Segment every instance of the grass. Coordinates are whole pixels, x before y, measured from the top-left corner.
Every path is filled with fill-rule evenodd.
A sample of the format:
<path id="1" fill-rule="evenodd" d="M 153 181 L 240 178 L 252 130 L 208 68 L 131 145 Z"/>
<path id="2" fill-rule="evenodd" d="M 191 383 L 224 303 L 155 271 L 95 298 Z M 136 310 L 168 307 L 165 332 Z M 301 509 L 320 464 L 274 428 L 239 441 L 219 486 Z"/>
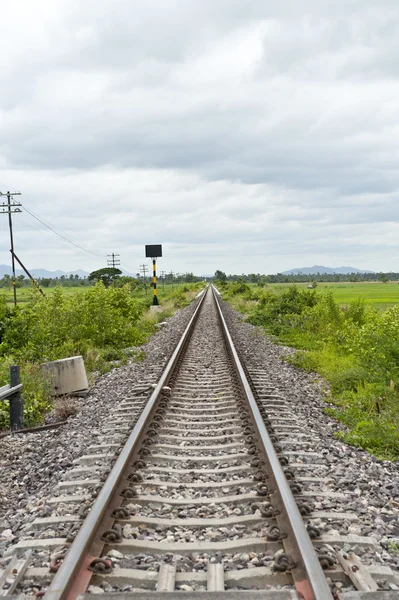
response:
<path id="1" fill-rule="evenodd" d="M 17 288 L 17 303 L 22 304 L 26 303 L 29 299 L 31 292 L 31 287 L 24 287 L 20 288 Z M 0 295 L 4 296 L 7 302 L 10 306 L 14 304 L 14 299 L 13 292 L 11 288 L 0 288 Z M 75 287 L 62 287 L 64 295 L 69 297 L 75 294 L 77 291 L 86 290 L 89 288 L 85 286 L 77 286 Z M 50 288 L 44 288 L 43 290 L 45 295 L 48 296 L 52 295 L 57 288 L 55 286 Z"/>
<path id="2" fill-rule="evenodd" d="M 41 423 L 44 414 L 54 406 L 49 387 L 40 368 L 41 363 L 77 355 L 83 356 L 89 381 L 93 383 L 97 377 L 113 368 L 127 363 L 129 359 L 142 360 L 142 353 L 139 349 L 156 330 L 156 324 L 189 304 L 203 287 L 203 282 L 170 286 L 159 290 L 160 311 L 150 311 L 153 297 L 152 290 L 135 289 L 133 294 L 128 286 L 107 289 L 101 284 L 92 287 L 60 288 L 47 288 L 46 299 L 28 289 L 19 289 L 19 303 L 16 310 L 7 301 L 9 296 L 0 293 L 0 386 L 9 382 L 9 365 L 18 364 L 21 368 L 21 379 L 23 386 L 25 425 L 32 426 Z M 0 403 L 0 429 L 7 427 L 9 420 L 9 403 Z"/>
<path id="3" fill-rule="evenodd" d="M 310 372 L 319 373 L 327 384 L 326 391 L 327 401 L 335 406 L 326 410 L 327 414 L 342 422 L 345 427 L 337 436 L 348 443 L 365 449 L 379 458 L 394 460 L 399 460 L 399 305 L 395 296 L 399 291 L 398 284 L 367 283 L 351 284 L 319 284 L 316 290 L 308 290 L 306 285 L 293 285 L 274 284 L 262 287 L 238 283 L 219 286 L 223 296 L 253 324 L 262 327 L 265 332 L 284 344 L 297 348 L 298 352 L 286 359 L 296 366 Z"/>
<path id="4" fill-rule="evenodd" d="M 399 303 L 399 284 L 391 282 L 386 284 L 378 282 L 373 282 L 345 283 L 341 282 L 333 283 L 330 282 L 326 283 L 318 283 L 316 289 L 320 292 L 328 291 L 332 293 L 335 301 L 342 305 L 346 305 L 356 299 L 362 298 L 365 304 L 370 304 L 380 309 L 384 309 Z M 290 288 L 293 284 L 277 284 L 268 284 L 265 288 L 280 294 Z M 298 288 L 306 289 L 309 283 L 295 283 Z"/>
<path id="5" fill-rule="evenodd" d="M 333 283 L 329 282 L 327 283 L 318 283 L 316 290 L 320 292 L 327 291 L 332 293 L 336 301 L 341 305 L 346 305 L 354 300 L 358 298 L 362 298 L 366 304 L 370 304 L 380 309 L 384 309 L 399 303 L 399 283 L 389 283 L 385 284 L 378 282 L 373 282 L 345 283 L 341 282 Z M 183 287 L 184 283 L 173 284 L 173 289 L 171 284 L 167 284 L 163 287 L 161 283 L 158 287 L 158 296 L 160 303 L 167 300 L 173 291 Z M 278 283 L 265 285 L 265 289 L 281 294 L 291 287 L 293 284 L 283 284 Z M 17 288 L 17 295 L 18 303 L 24 304 L 28 299 L 31 288 Z M 138 289 L 133 293 L 134 297 L 152 299 L 152 289 L 148 284 L 147 289 L 147 293 L 142 289 Z M 78 286 L 76 287 L 62 287 L 63 291 L 66 296 L 70 296 L 74 294 L 78 291 L 88 289 L 87 287 Z M 13 294 L 11 289 L 0 289 L 0 294 L 5 295 L 9 305 L 13 304 Z M 50 295 L 54 293 L 55 287 L 44 288 L 45 295 Z M 298 283 L 294 284 L 299 288 L 306 289 L 309 283 Z"/>
<path id="6" fill-rule="evenodd" d="M 188 284 L 182 283 L 174 283 L 172 287 L 171 283 L 164 286 L 158 284 L 157 292 L 160 305 L 164 301 L 166 301 L 174 291 L 184 288 Z M 150 301 L 153 297 L 153 290 L 148 283 L 146 290 L 139 288 L 133 292 L 133 297 L 139 298 Z M 31 292 L 31 287 L 23 287 L 21 288 L 17 288 L 17 301 L 19 305 L 28 302 Z M 77 292 L 90 289 L 90 286 L 76 286 L 66 287 L 62 287 L 64 296 L 69 297 L 73 296 Z M 12 288 L 0 288 L 0 295 L 5 297 L 8 305 L 12 306 L 14 301 Z M 59 286 L 53 286 L 55 287 L 43 288 L 43 291 L 46 296 L 51 296 Z M 189 298 L 190 293 L 186 294 Z"/>

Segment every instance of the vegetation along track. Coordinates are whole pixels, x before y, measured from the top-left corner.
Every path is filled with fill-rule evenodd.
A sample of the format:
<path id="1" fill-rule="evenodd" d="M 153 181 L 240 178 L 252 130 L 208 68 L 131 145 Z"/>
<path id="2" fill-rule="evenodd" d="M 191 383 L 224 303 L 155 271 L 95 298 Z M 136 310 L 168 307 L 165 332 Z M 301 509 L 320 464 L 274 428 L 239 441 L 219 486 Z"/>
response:
<path id="1" fill-rule="evenodd" d="M 375 580 L 396 581 L 389 569 L 369 564 L 366 568 L 349 549 L 373 544 L 367 537 L 324 533 L 320 523 L 355 520 L 350 513 L 315 509 L 315 499 L 319 505 L 343 494 L 323 489 L 323 455 L 311 451 L 311 436 L 297 426 L 282 397 L 276 394 L 263 370 L 245 374 L 226 326 L 214 289 L 207 289 L 169 363 L 147 403 L 136 389 L 110 419 L 109 428 L 127 439 L 125 445 L 104 442 L 93 447 L 70 474 L 70 480 L 61 482 L 54 504 L 65 508 L 54 516 L 38 519 L 31 525 L 35 534 L 8 549 L 13 559 L 0 578 L 0 595 L 38 593 L 49 600 L 73 599 L 88 593 L 149 598 L 176 591 L 178 598 L 219 598 L 227 592 L 237 598 L 328 600 L 332 598 L 393 600 L 399 593 L 382 590 Z M 42 566 L 43 550 L 51 553 L 50 565 Z M 53 537 L 56 529 L 65 536 Z"/>

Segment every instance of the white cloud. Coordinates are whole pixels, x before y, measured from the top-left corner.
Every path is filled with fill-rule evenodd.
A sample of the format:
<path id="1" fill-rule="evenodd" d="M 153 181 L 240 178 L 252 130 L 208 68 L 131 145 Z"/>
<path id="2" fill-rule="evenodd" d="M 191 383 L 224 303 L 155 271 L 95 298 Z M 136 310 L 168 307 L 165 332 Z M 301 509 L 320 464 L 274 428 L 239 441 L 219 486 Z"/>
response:
<path id="1" fill-rule="evenodd" d="M 397 239 L 399 178 L 397 144 L 399 102 L 397 12 L 396 0 L 337 2 L 315 0 L 276 2 L 228 0 L 153 0 L 143 1 L 71 0 L 15 1 L 4 9 L 0 53 L 0 190 L 21 189 L 25 205 L 100 255 L 117 250 L 125 263 L 139 264 L 144 243 L 165 243 L 165 268 L 213 272 L 217 268 L 233 271 L 276 271 L 308 263 L 349 264 L 362 268 L 395 269 L 399 251 Z M 15 217 L 17 248 L 31 267 L 95 269 L 101 259 L 81 252 L 45 231 L 30 230 L 34 222 L 28 214 Z M 7 228 L 1 224 L 0 262 L 8 262 Z"/>

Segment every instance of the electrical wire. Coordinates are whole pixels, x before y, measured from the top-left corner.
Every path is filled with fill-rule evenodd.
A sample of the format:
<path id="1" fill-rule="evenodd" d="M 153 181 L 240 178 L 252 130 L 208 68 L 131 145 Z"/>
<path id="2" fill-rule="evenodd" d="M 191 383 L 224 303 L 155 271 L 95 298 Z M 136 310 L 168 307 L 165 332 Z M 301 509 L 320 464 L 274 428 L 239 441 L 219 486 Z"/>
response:
<path id="1" fill-rule="evenodd" d="M 37 231 L 42 232 L 43 230 L 44 229 L 34 223 L 30 223 L 19 217 L 17 223 L 20 224 L 21 224 L 28 229 L 32 230 L 33 231 Z"/>
<path id="2" fill-rule="evenodd" d="M 56 235 L 63 239 L 69 243 L 86 252 L 99 257 L 104 258 L 104 255 L 101 255 L 85 248 L 71 239 L 57 231 L 54 227 L 51 226 L 24 206 L 24 211 L 25 211 L 51 231 Z"/>
<path id="3" fill-rule="evenodd" d="M 122 262 L 120 263 L 126 270 L 127 268 L 129 272 L 133 274 L 133 273 L 137 272 L 137 269 L 133 269 L 135 268 L 129 266 Z"/>
<path id="4" fill-rule="evenodd" d="M 42 223 L 49 227 L 51 229 L 58 231 L 57 227 L 48 220 L 41 216 L 36 215 L 32 210 L 31 214 L 36 216 L 34 217 L 36 218 L 40 218 Z M 79 241 L 71 236 L 65 232 L 62 232 L 62 235 L 70 241 L 79 244 Z"/>
<path id="5" fill-rule="evenodd" d="M 24 206 L 22 209 L 42 225 L 66 242 L 73 245 L 78 248 L 86 252 L 99 257 L 104 258 L 104 256 L 87 249 L 82 246 L 77 242 L 72 237 L 65 233 L 61 233 L 48 221 L 44 217 L 40 217 Z M 18 222 L 22 224 L 24 227 L 33 231 L 37 231 L 42 232 L 43 228 L 39 226 L 32 222 L 26 221 L 19 216 Z M 120 264 L 131 273 L 134 274 L 138 270 L 134 268 L 121 262 Z M 62 243 L 63 247 L 68 247 L 67 244 Z"/>
<path id="6" fill-rule="evenodd" d="M 41 233 L 45 232 L 44 228 L 34 222 L 30 223 L 29 221 L 26 221 L 19 216 L 17 221 L 18 225 L 16 228 L 20 225 L 28 231 L 38 232 Z M 64 241 L 60 240 L 59 242 L 63 248 L 68 249 L 70 249 L 70 246 L 66 243 Z"/>

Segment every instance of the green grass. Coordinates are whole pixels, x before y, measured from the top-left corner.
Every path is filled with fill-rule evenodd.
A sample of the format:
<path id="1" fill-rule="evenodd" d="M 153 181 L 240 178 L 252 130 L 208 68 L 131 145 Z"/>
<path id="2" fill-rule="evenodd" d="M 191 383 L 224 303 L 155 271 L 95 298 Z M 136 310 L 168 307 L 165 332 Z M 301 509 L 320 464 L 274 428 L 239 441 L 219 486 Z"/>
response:
<path id="1" fill-rule="evenodd" d="M 173 292 L 182 288 L 189 284 L 181 283 L 174 283 L 172 287 L 171 283 L 164 286 L 158 283 L 157 293 L 160 304 L 164 300 L 168 299 Z M 150 300 L 153 298 L 153 290 L 148 283 L 146 290 L 139 288 L 133 291 L 133 297 Z M 25 287 L 21 288 L 17 288 L 17 300 L 18 304 L 23 304 L 28 301 L 31 291 L 31 287 Z M 78 286 L 74 287 L 62 287 L 63 293 L 66 297 L 71 297 L 77 292 L 90 289 L 90 286 Z M 8 305 L 12 306 L 14 301 L 12 288 L 0 288 L 0 295 L 5 297 Z M 43 288 L 43 291 L 46 296 L 51 296 L 58 287 L 50 287 L 48 288 Z"/>
<path id="2" fill-rule="evenodd" d="M 307 290 L 304 284 L 295 286 L 283 284 L 276 284 L 260 287 L 239 283 L 231 283 L 220 287 L 223 297 L 244 314 L 249 322 L 262 328 L 280 342 L 295 347 L 300 351 L 286 359 L 297 367 L 320 374 L 327 384 L 326 391 L 327 400 L 335 406 L 325 410 L 329 415 L 341 421 L 345 427 L 337 434 L 339 438 L 355 446 L 361 447 L 382 459 L 399 460 L 399 306 L 397 299 L 399 288 L 398 284 L 362 283 L 319 284 L 315 290 Z"/>
<path id="3" fill-rule="evenodd" d="M 371 304 L 379 308 L 387 308 L 399 303 L 399 283 L 389 283 L 385 284 L 377 282 L 369 283 L 359 282 L 361 283 L 318 283 L 316 290 L 320 292 L 327 291 L 332 292 L 335 300 L 341 305 L 345 305 L 358 298 L 362 298 L 366 304 Z M 173 290 L 171 284 L 164 285 L 158 284 L 158 297 L 161 303 L 163 299 L 167 299 Z M 280 295 L 294 284 L 281 284 L 277 283 L 265 285 L 265 289 L 271 290 Z M 30 292 L 30 288 L 17 288 L 17 295 L 18 303 L 23 303 L 27 301 Z M 78 286 L 76 287 L 62 287 L 63 291 L 66 296 L 70 296 L 76 293 L 76 291 L 88 289 L 86 287 Z M 13 302 L 13 294 L 11 289 L 0 289 L 0 294 L 5 295 L 10 306 Z M 136 297 L 146 298 L 146 294 L 141 288 L 132 294 Z M 55 287 L 43 289 L 45 295 L 50 295 L 54 293 Z M 298 288 L 307 289 L 308 282 L 295 284 Z M 147 289 L 147 299 L 152 298 L 152 289 L 148 284 Z M 185 285 L 184 283 L 176 284 L 173 286 L 175 290 Z"/>
<path id="4" fill-rule="evenodd" d="M 358 298 L 362 298 L 366 304 L 371 304 L 379 308 L 384 309 L 399 303 L 399 284 L 394 282 L 385 284 L 377 282 L 368 283 L 364 282 L 354 283 L 341 283 L 343 282 L 333 283 L 318 283 L 316 290 L 320 292 L 327 291 L 332 292 L 335 300 L 341 305 L 345 305 Z M 293 284 L 280 284 L 268 284 L 265 288 L 280 294 L 290 288 Z M 299 283 L 295 284 L 299 288 L 306 289 L 309 283 Z"/>
<path id="5" fill-rule="evenodd" d="M 23 304 L 27 302 L 29 298 L 31 291 L 31 287 L 25 287 L 21 288 L 17 288 L 17 304 Z M 5 296 L 6 300 L 9 305 L 13 305 L 14 301 L 13 291 L 9 288 L 0 288 L 0 295 Z M 74 287 L 62 287 L 65 296 L 69 297 L 73 295 L 78 291 L 83 290 L 87 290 L 89 287 L 79 286 Z M 51 288 L 44 288 L 43 291 L 46 296 L 52 295 L 57 287 L 53 287 Z"/>
<path id="6" fill-rule="evenodd" d="M 138 360 L 142 359 L 142 353 L 137 353 L 137 346 L 143 345 L 156 330 L 156 324 L 189 304 L 203 287 L 203 283 L 191 283 L 164 287 L 159 290 L 160 312 L 150 311 L 153 297 L 152 289 L 135 289 L 133 294 L 128 286 L 107 289 L 101 284 L 91 287 L 46 288 L 46 299 L 37 294 L 33 294 L 29 289 L 19 288 L 17 310 L 11 305 L 12 295 L 0 291 L 0 386 L 9 382 L 9 366 L 17 363 L 21 368 L 21 378 L 23 386 L 25 425 L 32 426 L 41 422 L 45 413 L 52 407 L 52 399 L 49 395 L 50 389 L 40 369 L 40 363 L 82 354 L 90 382 L 94 382 L 95 378 L 115 367 L 125 364 L 130 357 Z M 9 403 L 0 403 L 0 430 L 9 426 Z"/>

